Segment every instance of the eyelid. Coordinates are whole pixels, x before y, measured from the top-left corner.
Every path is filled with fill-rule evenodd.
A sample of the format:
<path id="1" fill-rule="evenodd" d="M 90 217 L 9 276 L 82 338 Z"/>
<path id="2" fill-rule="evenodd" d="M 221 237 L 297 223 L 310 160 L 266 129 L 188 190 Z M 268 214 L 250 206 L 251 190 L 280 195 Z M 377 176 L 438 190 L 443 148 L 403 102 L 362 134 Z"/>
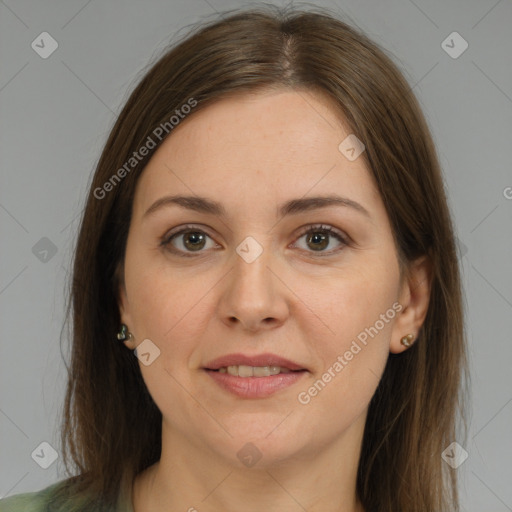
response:
<path id="1" fill-rule="evenodd" d="M 182 232 L 194 231 L 194 230 L 203 232 L 212 238 L 211 236 L 205 228 L 199 225 L 189 224 L 185 224 L 187 225 L 179 226 L 165 233 L 161 239 L 163 244 L 168 243 L 173 236 L 184 233 Z"/>
<path id="2" fill-rule="evenodd" d="M 297 236 L 298 238 L 310 232 L 323 231 L 327 232 L 331 235 L 339 237 L 340 240 L 346 243 L 349 243 L 350 237 L 331 225 L 327 224 L 317 223 L 319 224 L 310 224 L 303 227 Z"/>

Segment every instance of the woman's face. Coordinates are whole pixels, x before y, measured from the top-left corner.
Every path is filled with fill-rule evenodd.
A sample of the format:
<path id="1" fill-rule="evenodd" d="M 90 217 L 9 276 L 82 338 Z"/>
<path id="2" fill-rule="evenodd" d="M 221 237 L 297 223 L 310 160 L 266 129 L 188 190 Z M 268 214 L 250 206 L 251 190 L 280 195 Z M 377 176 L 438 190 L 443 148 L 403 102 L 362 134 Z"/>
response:
<path id="1" fill-rule="evenodd" d="M 402 314 L 411 295 L 400 287 L 397 256 L 387 213 L 369 172 L 350 139 L 341 144 L 351 133 L 343 129 L 328 101 L 313 93 L 285 91 L 243 96 L 223 100 L 182 121 L 154 154 L 139 180 L 136 191 L 124 265 L 125 286 L 121 290 L 121 315 L 135 337 L 130 349 L 146 340 L 138 351 L 140 370 L 150 393 L 163 415 L 165 433 L 233 463 L 242 464 L 246 455 L 261 456 L 260 466 L 292 457 L 308 457 L 348 436 L 359 440 L 370 400 L 384 369 L 390 351 L 400 352 L 399 339 L 411 331 Z M 235 366 L 228 371 L 254 377 L 234 376 L 217 367 Z M 299 371 L 288 373 L 293 362 Z M 231 355 L 227 361 L 214 361 Z"/>

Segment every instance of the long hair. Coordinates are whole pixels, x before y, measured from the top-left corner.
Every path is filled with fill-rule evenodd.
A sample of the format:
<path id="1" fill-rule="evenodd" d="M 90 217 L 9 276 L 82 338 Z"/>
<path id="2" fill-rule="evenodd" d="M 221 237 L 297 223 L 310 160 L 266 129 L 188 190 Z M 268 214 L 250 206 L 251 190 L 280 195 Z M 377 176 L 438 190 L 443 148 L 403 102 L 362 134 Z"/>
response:
<path id="1" fill-rule="evenodd" d="M 400 355 L 390 354 L 381 380 L 369 406 L 357 476 L 357 493 L 367 512 L 425 512 L 459 510 L 456 472 L 441 459 L 442 451 L 455 440 L 463 444 L 465 438 L 458 437 L 458 418 L 464 418 L 467 361 L 459 264 L 453 227 L 437 155 L 425 118 L 408 82 L 385 51 L 352 26 L 317 8 L 305 11 L 266 6 L 226 13 L 220 18 L 200 24 L 153 62 L 129 97 L 113 127 L 97 165 L 86 202 L 76 244 L 67 314 L 72 313 L 72 348 L 61 433 L 63 459 L 69 476 L 55 496 L 53 510 L 71 510 L 67 498 L 81 499 L 80 510 L 114 507 L 121 491 L 130 487 L 136 475 L 160 459 L 162 417 L 143 381 L 136 358 L 116 338 L 120 322 L 118 292 L 136 184 L 146 164 L 166 136 L 172 136 L 172 117 L 184 112 L 193 117 L 206 106 L 231 95 L 274 89 L 309 90 L 327 94 L 351 130 L 365 145 L 364 158 L 378 188 L 389 217 L 402 266 L 425 254 L 432 262 L 432 288 L 427 316 L 414 346 Z"/>

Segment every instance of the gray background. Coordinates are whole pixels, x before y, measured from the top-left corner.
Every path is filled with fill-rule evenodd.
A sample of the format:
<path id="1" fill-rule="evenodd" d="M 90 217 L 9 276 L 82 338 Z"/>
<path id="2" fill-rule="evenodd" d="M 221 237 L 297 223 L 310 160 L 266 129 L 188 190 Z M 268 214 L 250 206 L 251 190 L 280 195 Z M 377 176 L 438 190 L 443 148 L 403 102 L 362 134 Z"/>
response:
<path id="1" fill-rule="evenodd" d="M 0 296 L 1 325 L 0 382 L 0 497 L 38 490 L 64 477 L 60 457 L 45 470 L 30 455 L 45 441 L 58 450 L 58 417 L 65 390 L 65 369 L 58 343 L 64 316 L 64 289 L 80 214 L 91 175 L 112 124 L 141 70 L 166 45 L 184 32 L 183 27 L 219 11 L 248 3 L 217 0 L 102 1 L 96 0 L 44 1 L 0 0 L 0 151 L 1 175 L 0 200 L 1 249 Z M 511 344 L 512 322 L 512 187 L 512 80 L 512 2 L 508 0 L 388 0 L 384 1 L 352 0 L 314 4 L 330 7 L 392 53 L 419 98 L 434 136 L 444 172 L 459 241 L 467 308 L 472 377 L 472 417 L 468 443 L 464 446 L 470 457 L 458 468 L 464 510 L 473 512 L 512 511 L 512 428 Z M 56 51 L 44 60 L 30 45 L 45 30 L 59 43 Z M 456 30 L 470 45 L 458 58 L 452 58 L 440 44 Z"/>

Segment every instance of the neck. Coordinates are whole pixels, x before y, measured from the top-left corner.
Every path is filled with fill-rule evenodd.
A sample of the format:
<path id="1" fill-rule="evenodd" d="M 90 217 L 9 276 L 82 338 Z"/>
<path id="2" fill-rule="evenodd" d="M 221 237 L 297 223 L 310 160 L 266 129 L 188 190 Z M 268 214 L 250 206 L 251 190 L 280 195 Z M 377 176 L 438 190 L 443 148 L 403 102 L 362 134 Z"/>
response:
<path id="1" fill-rule="evenodd" d="M 246 468 L 222 458 L 207 448 L 195 444 L 164 422 L 162 427 L 162 451 L 161 460 L 139 475 L 134 482 L 133 493 L 134 512 L 162 512 L 177 511 L 200 512 L 236 511 L 257 512 L 264 510 L 278 510 L 286 512 L 365 512 L 356 496 L 356 478 L 365 418 L 364 414 L 345 431 L 343 436 L 311 451 L 305 450 L 288 458 L 263 462 L 264 458 L 252 467 Z"/>

